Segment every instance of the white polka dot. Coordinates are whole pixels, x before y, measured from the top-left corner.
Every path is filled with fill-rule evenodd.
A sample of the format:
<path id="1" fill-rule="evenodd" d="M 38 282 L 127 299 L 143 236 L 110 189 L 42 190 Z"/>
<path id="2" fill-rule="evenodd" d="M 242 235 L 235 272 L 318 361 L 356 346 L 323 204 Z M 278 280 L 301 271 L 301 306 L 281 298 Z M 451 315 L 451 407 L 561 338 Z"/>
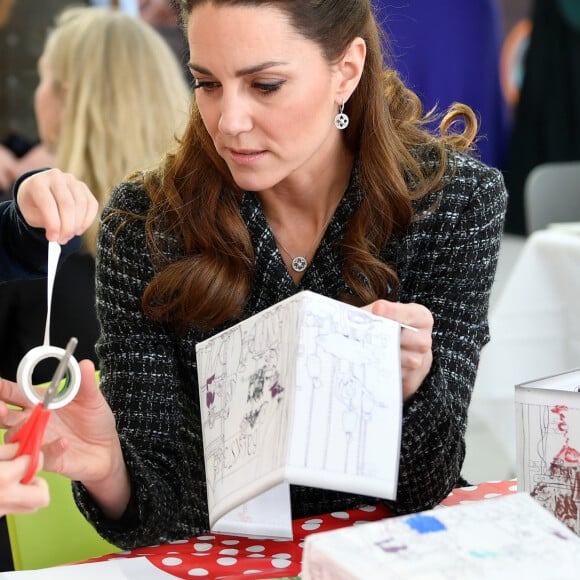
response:
<path id="1" fill-rule="evenodd" d="M 235 540 L 231 539 L 233 540 L 223 540 L 221 543 L 224 545 L 236 545 L 240 543 L 240 541 L 239 540 Z"/>
<path id="2" fill-rule="evenodd" d="M 516 492 L 518 491 L 518 487 L 516 483 L 515 485 L 509 486 L 508 489 L 510 491 Z"/>
<path id="3" fill-rule="evenodd" d="M 219 558 L 215 561 L 220 565 L 225 566 L 231 566 L 236 564 L 237 563 L 237 559 L 232 557 L 225 557 L 221 558 Z"/>
<path id="4" fill-rule="evenodd" d="M 280 568 L 281 569 L 289 567 L 292 564 L 291 561 L 284 559 L 273 559 L 271 562 L 272 566 L 276 568 Z"/>
<path id="5" fill-rule="evenodd" d="M 340 519 L 344 520 L 349 519 L 350 515 L 346 512 L 333 512 L 332 511 L 331 516 L 337 519 Z"/>
<path id="6" fill-rule="evenodd" d="M 195 539 L 204 541 L 211 540 L 215 539 L 215 536 L 211 535 L 207 535 L 203 536 L 199 536 Z"/>
<path id="7" fill-rule="evenodd" d="M 251 558 L 263 558 L 265 557 L 264 554 L 250 554 L 246 557 Z"/>
<path id="8" fill-rule="evenodd" d="M 242 573 L 245 575 L 256 574 L 260 574 L 263 572 L 260 570 L 254 570 L 248 569 L 250 570 L 246 570 Z"/>
<path id="9" fill-rule="evenodd" d="M 276 553 L 278 554 L 273 554 L 272 557 L 276 559 L 289 559 L 291 558 L 291 554 L 287 553 Z"/>
<path id="10" fill-rule="evenodd" d="M 353 522 L 353 526 L 361 525 L 364 524 L 368 524 L 369 522 L 365 520 L 358 520 Z"/>
<path id="11" fill-rule="evenodd" d="M 369 512 L 369 513 L 373 512 L 377 510 L 377 506 L 373 506 L 369 505 L 367 506 L 363 506 L 359 508 L 362 511 Z"/>
<path id="12" fill-rule="evenodd" d="M 265 551 L 265 547 L 262 545 L 253 545 L 246 548 L 246 551 L 251 552 L 261 552 Z"/>
<path id="13" fill-rule="evenodd" d="M 194 549 L 201 552 L 211 550 L 213 546 L 212 544 L 206 543 L 195 543 L 193 546 Z"/>
<path id="14" fill-rule="evenodd" d="M 195 577 L 207 576 L 209 575 L 209 571 L 205 569 L 201 568 L 195 568 L 188 571 L 188 576 L 197 576 Z"/>
<path id="15" fill-rule="evenodd" d="M 318 529 L 323 521 L 322 519 L 310 519 L 303 523 L 301 527 L 305 530 L 313 530 Z"/>
<path id="16" fill-rule="evenodd" d="M 163 558 L 162 563 L 166 566 L 177 566 L 182 564 L 183 560 L 179 558 L 170 557 L 168 558 Z"/>
<path id="17" fill-rule="evenodd" d="M 220 550 L 219 554 L 230 556 L 234 556 L 238 555 L 239 550 L 234 548 L 226 548 L 228 549 L 224 549 Z"/>
<path id="18" fill-rule="evenodd" d="M 497 493 L 487 493 L 489 494 L 485 494 L 484 497 L 485 498 L 487 499 L 501 496 L 501 494 Z"/>

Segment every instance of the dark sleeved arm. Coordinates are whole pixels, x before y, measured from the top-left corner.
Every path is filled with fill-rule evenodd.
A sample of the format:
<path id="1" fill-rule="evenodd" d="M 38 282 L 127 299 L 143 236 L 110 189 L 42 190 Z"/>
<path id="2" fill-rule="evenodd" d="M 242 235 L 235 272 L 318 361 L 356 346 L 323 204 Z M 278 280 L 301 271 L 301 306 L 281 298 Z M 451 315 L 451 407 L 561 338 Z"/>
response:
<path id="1" fill-rule="evenodd" d="M 46 239 L 44 229 L 31 227 L 25 221 L 17 205 L 17 197 L 18 187 L 25 178 L 37 171 L 33 171 L 24 174 L 18 178 L 13 187 L 13 200 L 6 201 L 0 204 L 0 282 L 15 279 L 35 278 L 45 276 L 47 272 L 47 251 L 48 243 Z M 80 248 L 81 239 L 76 237 L 62 247 L 61 261 L 69 255 Z"/>
<path id="2" fill-rule="evenodd" d="M 397 501 L 387 504 L 396 513 L 426 510 L 444 499 L 458 483 L 465 455 L 465 435 L 468 411 L 481 349 L 489 339 L 487 314 L 491 289 L 494 279 L 505 214 L 507 196 L 502 176 L 498 171 L 469 160 L 462 162 L 451 182 L 443 191 L 436 211 L 429 218 L 415 222 L 401 254 L 407 256 L 402 272 L 401 302 L 417 302 L 429 308 L 434 317 L 433 346 L 434 359 L 430 373 L 415 395 L 405 404 Z"/>

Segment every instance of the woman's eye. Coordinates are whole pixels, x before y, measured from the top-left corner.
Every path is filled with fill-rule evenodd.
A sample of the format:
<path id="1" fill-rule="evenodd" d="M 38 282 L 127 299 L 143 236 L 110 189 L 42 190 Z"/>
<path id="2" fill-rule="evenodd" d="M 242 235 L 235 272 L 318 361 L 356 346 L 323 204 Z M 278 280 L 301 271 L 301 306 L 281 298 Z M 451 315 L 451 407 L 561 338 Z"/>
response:
<path id="1" fill-rule="evenodd" d="M 274 92 L 278 90 L 282 85 L 284 81 L 277 81 L 275 82 L 266 83 L 260 82 L 254 82 L 253 84 L 254 88 L 258 89 L 261 93 L 269 94 Z"/>
<path id="2" fill-rule="evenodd" d="M 193 86 L 193 90 L 201 89 L 205 92 L 210 92 L 214 90 L 220 86 L 219 82 L 213 81 L 200 81 L 196 79 Z"/>
<path id="3" fill-rule="evenodd" d="M 283 85 L 284 81 L 276 81 L 274 82 L 256 82 L 252 83 L 252 87 L 263 94 L 270 94 L 275 92 Z M 193 90 L 200 89 L 207 93 L 209 93 L 221 87 L 220 83 L 216 81 L 194 80 Z"/>

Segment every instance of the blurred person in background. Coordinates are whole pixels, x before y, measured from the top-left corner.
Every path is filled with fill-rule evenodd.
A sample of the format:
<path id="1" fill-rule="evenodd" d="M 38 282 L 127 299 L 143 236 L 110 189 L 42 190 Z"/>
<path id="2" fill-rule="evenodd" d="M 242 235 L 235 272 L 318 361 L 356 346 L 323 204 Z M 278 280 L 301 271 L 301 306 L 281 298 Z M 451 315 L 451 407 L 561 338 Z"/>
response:
<path id="1" fill-rule="evenodd" d="M 506 165 L 505 180 L 509 195 L 505 230 L 511 234 L 527 235 L 524 206 L 524 190 L 525 182 L 531 170 L 541 163 L 580 160 L 580 0 L 535 0 L 532 9 L 532 29 L 523 64 L 523 79 L 518 101 L 515 107 L 513 126 L 509 141 Z"/>
<path id="2" fill-rule="evenodd" d="M 54 158 L 40 145 L 33 108 L 33 97 L 37 79 L 37 61 L 43 49 L 46 28 L 52 23 L 56 14 L 70 4 L 71 0 L 52 0 L 45 2 L 34 0 L 0 0 L 0 200 L 7 200 L 11 198 L 11 188 L 17 177 L 31 169 L 53 166 Z"/>
<path id="3" fill-rule="evenodd" d="M 83 181 L 98 200 L 100 210 L 104 206 L 114 185 L 131 173 L 157 163 L 183 129 L 189 113 L 190 91 L 175 56 L 162 37 L 148 24 L 119 10 L 95 7 L 76 7 L 65 10 L 48 36 L 39 64 L 40 81 L 35 96 L 35 111 L 42 144 L 55 160 L 55 166 Z M 79 338 L 76 356 L 97 361 L 94 347 L 99 331 L 95 310 L 94 277 L 97 225 L 96 220 L 83 236 L 81 250 L 68 258 L 56 276 L 52 301 L 51 324 L 51 344 L 64 347 L 71 335 Z M 29 349 L 42 343 L 47 308 L 45 280 L 27 280 L 7 283 L 0 287 L 0 347 L 3 353 L 0 363 L 0 376 L 14 380 L 18 363 Z M 53 371 L 54 359 L 37 366 L 34 378 L 36 382 L 49 381 Z"/>

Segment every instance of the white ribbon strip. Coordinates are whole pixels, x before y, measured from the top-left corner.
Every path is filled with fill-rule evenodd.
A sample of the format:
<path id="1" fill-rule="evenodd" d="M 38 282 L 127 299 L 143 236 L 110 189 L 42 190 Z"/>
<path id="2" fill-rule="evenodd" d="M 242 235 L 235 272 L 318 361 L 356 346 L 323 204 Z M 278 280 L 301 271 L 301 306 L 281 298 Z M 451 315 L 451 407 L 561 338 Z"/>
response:
<path id="1" fill-rule="evenodd" d="M 35 405 L 43 400 L 43 395 L 34 388 L 32 380 L 34 369 L 42 361 L 49 358 L 63 359 L 66 349 L 50 345 L 50 324 L 53 288 L 59 259 L 61 251 L 60 245 L 56 242 L 49 242 L 48 249 L 47 296 L 47 314 L 43 344 L 28 351 L 19 364 L 17 371 L 17 381 L 29 401 Z M 51 409 L 56 409 L 65 406 L 75 397 L 80 387 L 80 368 L 76 359 L 71 357 L 68 364 L 68 382 L 65 388 L 56 395 L 49 407 Z"/>

